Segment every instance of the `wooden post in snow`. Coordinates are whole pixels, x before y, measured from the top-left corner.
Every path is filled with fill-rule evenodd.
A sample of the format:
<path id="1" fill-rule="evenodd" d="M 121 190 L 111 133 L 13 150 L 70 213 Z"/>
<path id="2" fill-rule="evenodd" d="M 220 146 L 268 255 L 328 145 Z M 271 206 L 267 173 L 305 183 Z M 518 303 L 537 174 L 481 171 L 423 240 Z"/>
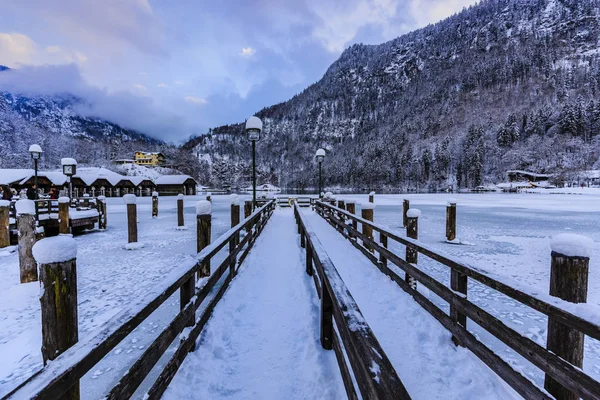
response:
<path id="1" fill-rule="evenodd" d="M 127 213 L 128 235 L 128 243 L 138 243 L 137 220 L 137 213 L 136 196 L 133 194 L 127 194 L 123 196 L 123 200 L 127 207 Z"/>
<path id="2" fill-rule="evenodd" d="M 154 191 L 152 193 L 152 218 L 154 218 L 158 217 L 159 205 L 158 192 Z"/>
<path id="3" fill-rule="evenodd" d="M 232 228 L 236 226 L 240 223 L 240 209 L 239 198 L 237 195 L 233 195 L 231 201 L 231 226 Z M 239 232 L 230 240 L 229 246 L 229 250 L 230 254 L 234 251 L 235 247 L 239 244 L 240 240 L 239 239 Z M 237 257 L 231 260 L 230 268 L 230 272 L 232 276 L 235 274 L 235 266 L 237 261 Z"/>
<path id="4" fill-rule="evenodd" d="M 26 283 L 38 280 L 38 274 L 36 262 L 33 256 L 32 249 L 36 241 L 35 204 L 33 200 L 22 199 L 17 201 L 15 205 L 17 218 L 18 238 L 18 247 L 20 271 L 20 283 Z"/>
<path id="5" fill-rule="evenodd" d="M 99 213 L 99 217 L 98 228 L 104 230 L 107 228 L 107 209 L 106 200 L 105 196 L 98 196 L 97 201 L 97 208 Z"/>
<path id="6" fill-rule="evenodd" d="M 369 202 L 361 205 L 361 214 L 362 218 L 368 221 L 373 222 L 373 217 L 375 205 Z M 363 223 L 362 226 L 362 233 L 370 239 L 373 239 L 373 229 L 369 226 Z M 363 246 L 369 250 L 369 251 L 373 252 L 369 245 L 363 242 Z"/>
<path id="7" fill-rule="evenodd" d="M 177 197 L 177 211 L 178 223 L 178 227 L 183 227 L 184 225 L 184 195 L 180 193 Z"/>
<path id="8" fill-rule="evenodd" d="M 374 199 L 375 193 L 376 192 L 372 191 L 369 194 L 369 201 L 370 203 L 374 203 Z"/>
<path id="9" fill-rule="evenodd" d="M 408 237 L 414 239 L 418 239 L 418 219 L 421 213 L 419 209 L 409 209 L 406 214 L 407 216 L 407 224 L 406 228 Z M 408 263 L 417 265 L 418 255 L 418 251 L 409 244 L 406 248 L 405 258 Z M 412 287 L 410 288 L 416 289 L 417 285 L 417 281 L 406 272 L 405 278 L 406 282 Z"/>
<path id="10" fill-rule="evenodd" d="M 70 199 L 67 197 L 61 197 L 58 199 L 59 207 L 59 234 L 70 234 L 70 219 L 69 215 Z"/>
<path id="11" fill-rule="evenodd" d="M 589 264 L 589 258 L 593 250 L 594 243 L 592 239 L 583 236 L 572 234 L 560 234 L 553 239 L 551 245 L 551 258 L 550 295 L 574 303 L 587 303 Z M 566 326 L 549 314 L 548 320 L 547 349 L 551 351 L 566 361 L 581 369 L 583 364 L 585 335 L 578 330 Z M 578 400 L 579 396 L 569 391 L 550 376 L 546 375 L 544 388 L 558 400 Z"/>
<path id="12" fill-rule="evenodd" d="M 206 196 L 206 200 L 212 203 L 212 193 L 210 192 L 208 192 Z"/>
<path id="13" fill-rule="evenodd" d="M 356 213 L 355 206 L 355 201 L 353 200 L 347 200 L 346 203 L 346 211 L 354 215 Z M 352 224 L 354 229 L 356 230 L 357 228 L 357 221 L 353 220 L 352 219 Z M 353 237 L 351 232 L 349 232 L 349 237 L 351 238 Z"/>
<path id="14" fill-rule="evenodd" d="M 338 202 L 337 207 L 341 209 L 345 209 L 345 201 L 343 200 L 338 200 Z"/>
<path id="15" fill-rule="evenodd" d="M 252 202 L 251 200 L 247 200 L 244 204 L 244 219 L 247 219 L 252 213 Z M 249 233 L 250 233 L 251 227 L 249 226 L 246 227 L 246 232 Z"/>
<path id="16" fill-rule="evenodd" d="M 404 199 L 403 202 L 403 227 L 407 228 L 407 213 L 410 207 L 410 203 L 408 199 Z"/>
<path id="17" fill-rule="evenodd" d="M 10 200 L 0 200 L 0 248 L 8 247 L 10 244 L 10 220 L 9 216 L 10 206 Z"/>
<path id="18" fill-rule="evenodd" d="M 199 252 L 210 244 L 211 240 L 211 227 L 212 205 L 210 201 L 206 200 L 201 200 L 196 203 L 197 225 L 197 252 Z M 199 273 L 199 277 L 206 277 L 210 276 L 210 264 L 207 260 L 201 267 Z"/>
<path id="19" fill-rule="evenodd" d="M 89 208 L 89 195 L 88 193 L 84 193 L 83 196 L 83 207 L 88 208 Z"/>
<path id="20" fill-rule="evenodd" d="M 44 365 L 53 360 L 76 343 L 78 339 L 77 271 L 76 267 L 77 245 L 75 240 L 69 236 L 62 235 L 56 237 L 46 238 L 37 242 L 33 248 L 33 253 L 40 270 L 40 281 L 41 293 L 40 297 L 42 332 L 42 346 L 41 351 Z M 60 399 L 78 400 L 80 396 L 79 383 L 77 383 L 64 394 Z"/>
<path id="21" fill-rule="evenodd" d="M 447 204 L 446 213 L 446 235 L 447 241 L 452 241 L 456 239 L 456 206 L 457 202 L 456 199 L 450 199 Z"/>

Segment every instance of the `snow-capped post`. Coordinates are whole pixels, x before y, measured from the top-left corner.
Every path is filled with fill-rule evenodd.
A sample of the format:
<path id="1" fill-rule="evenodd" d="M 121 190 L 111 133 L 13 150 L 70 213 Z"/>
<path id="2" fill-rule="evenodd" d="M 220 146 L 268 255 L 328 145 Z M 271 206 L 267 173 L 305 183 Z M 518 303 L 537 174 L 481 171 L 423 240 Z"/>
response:
<path id="1" fill-rule="evenodd" d="M 211 192 L 207 192 L 206 196 L 206 200 L 212 203 L 212 194 Z"/>
<path id="2" fill-rule="evenodd" d="M 10 222 L 9 216 L 10 202 L 9 200 L 0 200 L 0 248 L 8 247 L 10 244 L 10 232 L 9 228 Z"/>
<path id="3" fill-rule="evenodd" d="M 343 200 L 338 200 L 338 202 L 337 207 L 341 209 L 345 209 L 345 201 Z"/>
<path id="4" fill-rule="evenodd" d="M 177 197 L 177 211 L 178 223 L 178 227 L 183 227 L 184 225 L 184 195 L 180 193 Z"/>
<path id="5" fill-rule="evenodd" d="M 154 218 L 158 217 L 158 207 L 159 205 L 158 192 L 154 191 L 152 193 L 152 217 Z"/>
<path id="6" fill-rule="evenodd" d="M 446 209 L 446 233 L 447 241 L 451 242 L 456 239 L 456 206 L 457 202 L 456 199 L 449 199 Z"/>
<path id="7" fill-rule="evenodd" d="M 593 251 L 594 243 L 592 239 L 584 236 L 573 234 L 560 234 L 552 239 L 551 250 L 550 295 L 574 303 L 586 303 L 587 299 L 589 264 L 589 259 Z M 547 349 L 551 351 L 563 359 L 577 367 L 581 368 L 583 364 L 584 350 L 584 334 L 578 330 L 566 326 L 550 315 L 548 319 Z M 547 374 L 545 378 L 544 388 L 557 399 L 574 400 L 579 399 L 579 396 L 572 393 Z"/>
<path id="8" fill-rule="evenodd" d="M 97 202 L 96 202 L 99 215 L 99 219 L 98 228 L 104 230 L 107 228 L 107 209 L 106 200 L 105 196 L 101 195 L 97 197 Z"/>
<path id="9" fill-rule="evenodd" d="M 211 240 L 211 228 L 212 206 L 211 202 L 205 200 L 201 200 L 196 203 L 197 227 L 197 252 L 199 252 L 210 244 Z M 210 276 L 210 263 L 207 261 L 202 265 L 198 275 L 201 277 L 206 277 Z"/>
<path id="10" fill-rule="evenodd" d="M 406 214 L 407 218 L 406 233 L 408 237 L 414 239 L 418 239 L 418 219 L 421 214 L 421 210 L 410 208 Z M 418 251 L 411 245 L 406 246 L 405 258 L 408 263 L 417 265 L 418 255 Z M 406 272 L 405 278 L 406 282 L 410 285 L 411 288 L 416 290 L 417 284 L 416 280 L 407 273 Z"/>
<path id="11" fill-rule="evenodd" d="M 361 205 L 361 217 L 368 221 L 373 222 L 373 217 L 375 205 L 369 202 L 370 203 L 365 203 Z M 362 231 L 363 235 L 372 240 L 373 238 L 373 232 L 372 227 L 368 226 L 369 225 L 362 223 Z M 373 251 L 368 244 L 364 243 L 363 242 L 363 246 L 370 251 L 373 252 Z"/>
<path id="12" fill-rule="evenodd" d="M 42 353 L 44 364 L 55 358 L 78 341 L 77 290 L 77 275 L 76 270 L 77 242 L 70 236 L 60 235 L 55 237 L 42 239 L 33 246 L 33 254 L 40 269 L 40 294 L 42 329 Z"/>
<path id="13" fill-rule="evenodd" d="M 252 201 L 250 200 L 246 200 L 244 204 L 244 219 L 247 219 L 252 213 Z M 251 227 L 248 225 L 246 228 L 247 233 L 250 233 Z"/>
<path id="14" fill-rule="evenodd" d="M 89 195 L 88 193 L 84 193 L 83 196 L 83 207 L 89 208 Z"/>
<path id="15" fill-rule="evenodd" d="M 127 212 L 128 234 L 128 243 L 137 243 L 138 239 L 137 224 L 137 213 L 136 196 L 133 194 L 127 194 L 123 196 L 123 200 L 127 207 Z"/>
<path id="16" fill-rule="evenodd" d="M 374 201 L 375 191 L 371 191 L 369 194 L 369 201 L 370 203 L 374 203 Z"/>
<path id="17" fill-rule="evenodd" d="M 234 194 L 231 199 L 231 226 L 232 228 L 236 226 L 240 223 L 240 210 L 239 197 Z M 229 246 L 229 250 L 230 254 L 232 253 L 239 242 L 239 232 L 230 240 Z M 237 257 L 231 260 L 230 268 L 230 272 L 232 276 L 235 274 L 235 266 L 237 261 Z"/>
<path id="18" fill-rule="evenodd" d="M 38 280 L 38 274 L 36 262 L 33 256 L 32 249 L 36 241 L 36 237 L 35 204 L 33 200 L 23 199 L 17 201 L 15 205 L 16 209 L 18 233 L 18 247 L 20 271 L 20 283 L 26 283 Z"/>
<path id="19" fill-rule="evenodd" d="M 70 234 L 69 219 L 69 213 L 70 201 L 69 197 L 61 197 L 58 199 L 59 211 L 59 234 Z"/>
<path id="20" fill-rule="evenodd" d="M 408 199 L 404 199 L 403 202 L 403 227 L 407 228 L 407 213 L 410 207 L 410 203 Z"/>

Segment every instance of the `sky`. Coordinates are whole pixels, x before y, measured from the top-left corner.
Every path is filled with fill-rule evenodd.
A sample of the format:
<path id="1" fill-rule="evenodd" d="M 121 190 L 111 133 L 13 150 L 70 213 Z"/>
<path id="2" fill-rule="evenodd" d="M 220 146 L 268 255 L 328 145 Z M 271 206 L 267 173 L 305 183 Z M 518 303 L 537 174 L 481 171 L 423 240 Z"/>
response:
<path id="1" fill-rule="evenodd" d="M 0 0 L 0 64 L 14 69 L 0 74 L 0 89 L 29 94 L 52 95 L 68 92 L 86 99 L 86 106 L 77 110 L 84 114 L 101 117 L 169 142 L 179 143 L 192 135 L 205 133 L 210 127 L 241 122 L 261 109 L 288 99 L 319 79 L 346 48 L 355 43 L 378 44 L 447 17 L 476 2 L 471 0 L 212 0 Z"/>

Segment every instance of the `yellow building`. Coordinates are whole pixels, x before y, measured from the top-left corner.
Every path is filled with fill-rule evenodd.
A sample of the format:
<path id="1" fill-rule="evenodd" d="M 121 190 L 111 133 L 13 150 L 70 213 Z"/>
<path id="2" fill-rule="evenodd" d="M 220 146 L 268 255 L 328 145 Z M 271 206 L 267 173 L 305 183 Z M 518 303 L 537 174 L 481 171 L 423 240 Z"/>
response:
<path id="1" fill-rule="evenodd" d="M 165 157 L 163 153 L 157 152 L 148 152 L 136 151 L 135 154 L 135 161 L 134 159 L 135 164 L 140 165 L 151 167 L 162 166 L 165 161 Z"/>

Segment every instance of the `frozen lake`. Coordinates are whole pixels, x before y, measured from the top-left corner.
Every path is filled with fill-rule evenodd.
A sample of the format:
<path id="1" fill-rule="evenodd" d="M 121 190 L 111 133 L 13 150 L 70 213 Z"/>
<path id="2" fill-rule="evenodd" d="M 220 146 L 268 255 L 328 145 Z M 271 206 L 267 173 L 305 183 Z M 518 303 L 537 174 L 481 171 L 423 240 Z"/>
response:
<path id="1" fill-rule="evenodd" d="M 589 190 L 580 195 L 550 194 L 432 194 L 375 195 L 375 221 L 392 229 L 402 232 L 402 199 L 409 198 L 412 207 L 423 211 L 419 223 L 419 239 L 431 246 L 463 259 L 470 264 L 514 280 L 542 293 L 548 293 L 550 266 L 550 238 L 556 234 L 566 232 L 583 234 L 600 243 L 600 192 Z M 139 241 L 146 243 L 146 248 L 128 252 L 122 248 L 127 241 L 126 212 L 122 199 L 108 199 L 108 231 L 92 232 L 76 238 L 79 247 L 78 270 L 80 338 L 93 334 L 109 318 L 160 289 L 170 271 L 192 258 L 196 248 L 194 202 L 204 196 L 188 196 L 185 200 L 186 223 L 191 229 L 184 231 L 176 231 L 176 197 L 160 197 L 160 210 L 158 219 L 151 219 L 150 198 L 138 198 Z M 16 253 L 5 255 L 0 254 L 0 348 L 3 360 L 0 364 L 0 396 L 41 367 L 41 332 L 37 282 L 19 285 L 18 260 Z M 101 398 L 108 383 L 116 381 L 127 368 L 128 362 L 140 355 L 144 348 L 178 309 L 178 296 L 174 296 L 84 378 L 84 398 Z M 516 305 L 513 301 L 494 291 L 474 283 L 469 285 L 469 297 L 518 331 L 545 347 L 547 318 L 534 310 Z M 543 386 L 543 375 L 534 367 L 471 324 L 475 333 L 524 374 Z M 449 197 L 458 199 L 457 237 L 472 244 L 468 246 L 445 244 L 445 207 Z M 213 195 L 213 240 L 229 228 L 229 196 Z M 600 251 L 596 245 L 590 264 L 588 302 L 600 310 Z M 600 343 L 587 337 L 584 370 L 596 379 L 600 379 Z M 418 265 L 444 284 L 449 281 L 449 269 L 420 256 Z M 367 201 L 367 195 L 339 195 L 339 198 L 354 198 L 358 203 Z M 434 301 L 442 307 L 446 307 L 443 301 Z"/>

